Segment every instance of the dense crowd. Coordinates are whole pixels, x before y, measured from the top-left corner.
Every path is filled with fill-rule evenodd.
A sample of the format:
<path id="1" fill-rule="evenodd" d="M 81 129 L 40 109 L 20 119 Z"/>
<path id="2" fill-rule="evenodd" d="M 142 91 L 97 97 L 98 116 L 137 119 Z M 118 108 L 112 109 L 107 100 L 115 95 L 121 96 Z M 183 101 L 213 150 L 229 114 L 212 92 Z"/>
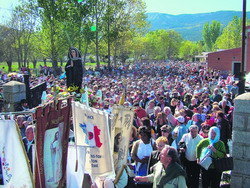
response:
<path id="1" fill-rule="evenodd" d="M 130 140 L 130 151 L 128 158 L 129 170 L 132 170 L 136 176 L 133 180 L 129 181 L 128 177 L 119 182 L 123 188 L 127 183 L 129 188 L 134 182 L 137 187 L 170 187 L 168 185 L 179 185 L 179 187 L 199 187 L 199 178 L 201 172 L 202 186 L 205 188 L 210 186 L 214 187 L 218 187 L 220 182 L 222 172 L 215 169 L 212 164 L 207 170 L 198 164 L 202 156 L 202 151 L 205 147 L 212 151 L 212 156 L 218 158 L 223 157 L 231 150 L 227 142 L 231 139 L 234 98 L 238 95 L 238 89 L 237 82 L 232 74 L 227 75 L 223 75 L 218 71 L 207 68 L 196 62 L 183 62 L 165 61 L 163 62 L 145 62 L 126 65 L 121 65 L 117 67 L 109 67 L 103 66 L 99 69 L 89 69 L 84 71 L 82 87 L 90 92 L 91 106 L 112 113 L 112 105 L 121 103 L 121 100 L 125 93 L 125 99 L 123 105 L 133 107 L 135 114 L 133 124 L 133 129 Z M 66 80 L 64 76 L 56 77 L 50 71 L 44 72 L 45 68 L 41 66 L 40 77 L 30 76 L 30 86 L 33 87 L 46 81 L 47 85 L 46 95 L 54 96 L 55 86 L 60 93 L 67 93 L 68 91 Z M 167 179 L 164 183 L 156 179 L 162 176 L 156 173 L 162 173 L 158 163 L 159 159 L 163 165 L 165 170 L 175 163 L 175 168 L 181 169 L 170 179 Z M 24 116 L 17 118 L 18 124 L 21 128 L 23 137 L 30 128 L 28 119 Z M 5 82 L 11 80 L 17 80 L 22 81 L 22 76 L 18 74 L 10 76 L 1 71 L 1 82 Z M 28 109 L 27 101 L 22 101 L 21 110 Z M 169 155 L 171 159 L 166 159 L 160 155 L 164 154 Z M 101 95 L 96 96 L 101 90 Z M 166 147 L 168 145 L 172 147 Z"/>

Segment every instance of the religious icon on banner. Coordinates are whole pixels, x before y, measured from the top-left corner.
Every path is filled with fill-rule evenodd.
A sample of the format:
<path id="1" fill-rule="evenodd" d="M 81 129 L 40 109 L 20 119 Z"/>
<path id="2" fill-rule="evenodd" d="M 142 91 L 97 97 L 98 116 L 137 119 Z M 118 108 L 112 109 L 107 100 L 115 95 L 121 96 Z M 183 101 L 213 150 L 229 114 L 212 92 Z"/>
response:
<path id="1" fill-rule="evenodd" d="M 116 168 L 118 165 L 120 159 L 121 161 L 121 154 L 123 149 L 122 145 L 123 146 L 124 139 L 122 135 L 122 129 L 120 128 L 115 128 L 115 135 L 114 140 L 113 153 L 114 167 Z"/>
<path id="2" fill-rule="evenodd" d="M 63 122 L 59 124 L 57 128 L 50 129 L 45 132 L 44 152 L 44 166 L 46 170 L 45 177 L 45 181 L 47 186 L 49 187 L 58 185 L 59 180 L 60 181 L 62 174 L 62 162 L 61 164 L 62 156 L 62 131 L 64 124 Z"/>
<path id="3" fill-rule="evenodd" d="M 67 152 L 69 136 L 70 118 L 71 98 L 67 98 L 67 100 L 64 99 L 56 101 L 59 103 L 50 102 L 44 106 L 37 108 L 35 118 L 37 121 L 37 139 L 36 146 L 37 150 L 36 161 L 35 175 L 36 181 L 36 187 L 62 187 L 66 179 L 66 170 Z"/>
<path id="4" fill-rule="evenodd" d="M 127 164 L 128 151 L 130 139 L 131 129 L 133 124 L 133 118 L 134 112 L 130 108 L 119 106 L 114 106 L 113 111 L 114 117 L 112 125 L 113 125 L 111 131 L 111 141 L 113 148 L 113 155 L 114 167 L 116 175 L 116 179 L 115 181 L 116 183 L 119 179 L 121 175 L 123 168 L 123 166 Z"/>

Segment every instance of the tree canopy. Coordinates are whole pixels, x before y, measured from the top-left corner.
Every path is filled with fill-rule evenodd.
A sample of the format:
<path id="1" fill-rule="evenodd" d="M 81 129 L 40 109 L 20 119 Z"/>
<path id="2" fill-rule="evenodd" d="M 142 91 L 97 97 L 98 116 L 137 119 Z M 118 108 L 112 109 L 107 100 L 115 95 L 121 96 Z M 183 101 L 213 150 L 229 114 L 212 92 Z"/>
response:
<path id="1" fill-rule="evenodd" d="M 185 41 L 178 32 L 171 30 L 162 30 L 148 31 L 149 25 L 146 20 L 146 8 L 145 3 L 141 0 L 86 0 L 82 1 L 74 0 L 59 0 L 55 1 L 47 0 L 32 0 L 28 1 L 23 1 L 14 9 L 11 19 L 4 26 L 0 26 L 0 40 L 2 45 L 0 47 L 0 61 L 8 63 L 10 70 L 12 62 L 17 61 L 19 66 L 27 66 L 29 62 L 33 63 L 36 68 L 36 61 L 51 61 L 54 67 L 58 67 L 58 62 L 64 63 L 69 47 L 74 46 L 78 48 L 82 53 L 84 63 L 86 62 L 87 56 L 91 55 L 91 60 L 96 62 L 98 68 L 100 65 L 100 61 L 108 62 L 108 66 L 117 65 L 117 62 L 125 63 L 127 58 L 131 58 L 136 60 L 145 59 L 163 60 L 170 59 L 175 59 L 192 60 L 194 56 L 199 54 L 203 51 L 214 51 L 218 49 L 226 49 L 240 47 L 241 43 L 241 18 L 235 17 L 223 30 L 221 24 L 217 21 L 205 24 L 202 32 L 203 40 L 197 42 Z"/>

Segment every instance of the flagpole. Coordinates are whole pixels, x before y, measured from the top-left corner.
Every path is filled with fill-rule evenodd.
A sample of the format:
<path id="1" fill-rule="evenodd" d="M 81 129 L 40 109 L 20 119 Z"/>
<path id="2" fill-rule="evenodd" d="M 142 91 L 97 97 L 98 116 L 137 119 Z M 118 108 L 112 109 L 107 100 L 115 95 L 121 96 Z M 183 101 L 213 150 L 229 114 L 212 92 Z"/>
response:
<path id="1" fill-rule="evenodd" d="M 74 132 L 75 140 L 74 144 L 76 151 L 76 157 L 75 172 L 79 171 L 78 170 L 78 149 L 76 141 L 77 143 L 76 125 L 75 108 L 76 103 L 75 105 L 75 101 L 73 101 L 72 104 L 72 108 L 73 122 Z"/>
<path id="2" fill-rule="evenodd" d="M 246 31 L 246 0 L 243 0 L 242 18 L 242 48 L 241 65 L 240 73 L 239 88 L 239 94 L 241 94 L 245 93 L 245 47 Z"/>

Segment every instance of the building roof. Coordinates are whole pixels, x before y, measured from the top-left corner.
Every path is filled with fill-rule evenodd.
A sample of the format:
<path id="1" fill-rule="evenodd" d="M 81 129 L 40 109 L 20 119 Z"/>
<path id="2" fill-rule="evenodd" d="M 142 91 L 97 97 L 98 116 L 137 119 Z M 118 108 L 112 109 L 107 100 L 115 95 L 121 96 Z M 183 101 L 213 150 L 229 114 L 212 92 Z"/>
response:
<path id="1" fill-rule="evenodd" d="M 227 52 L 234 51 L 240 49 L 241 49 L 241 47 L 239 48 L 235 48 L 223 50 L 219 50 L 215 52 L 211 52 L 207 55 L 211 54 L 214 54 L 222 52 Z"/>

